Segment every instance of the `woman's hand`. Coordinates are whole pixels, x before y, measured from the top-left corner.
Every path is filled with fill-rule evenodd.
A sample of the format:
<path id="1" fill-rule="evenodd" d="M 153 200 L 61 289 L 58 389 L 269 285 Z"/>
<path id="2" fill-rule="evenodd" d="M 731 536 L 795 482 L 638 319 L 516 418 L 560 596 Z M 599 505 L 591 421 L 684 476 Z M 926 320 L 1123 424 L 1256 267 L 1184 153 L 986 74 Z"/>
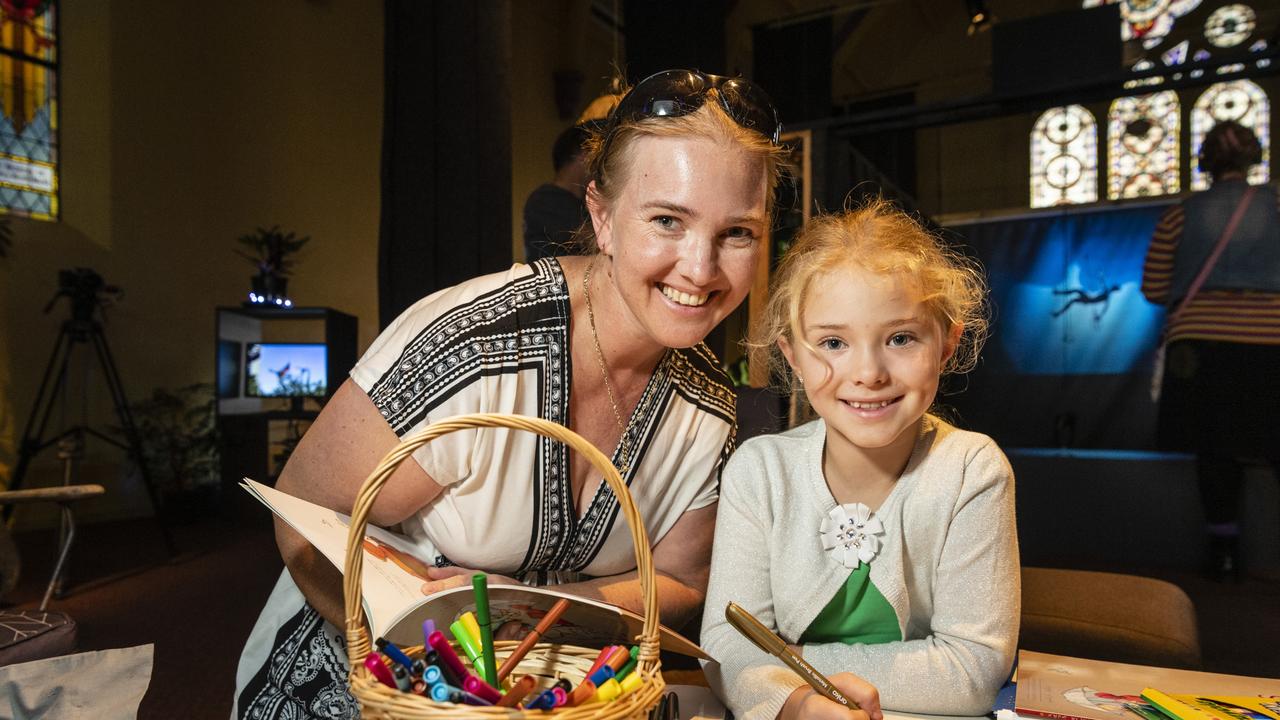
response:
<path id="1" fill-rule="evenodd" d="M 883 720 L 878 693 L 875 687 L 858 676 L 845 672 L 830 676 L 829 680 L 847 697 L 854 701 L 860 706 L 860 710 L 845 707 L 825 697 L 807 685 L 798 688 L 791 694 L 778 715 L 778 720 Z"/>
<path id="2" fill-rule="evenodd" d="M 423 584 L 421 589 L 424 595 L 430 595 L 445 590 L 461 586 L 470 586 L 472 576 L 482 571 L 453 566 L 441 568 L 431 567 L 426 569 L 430 581 Z M 487 585 L 520 585 L 518 581 L 510 577 L 487 573 Z"/>

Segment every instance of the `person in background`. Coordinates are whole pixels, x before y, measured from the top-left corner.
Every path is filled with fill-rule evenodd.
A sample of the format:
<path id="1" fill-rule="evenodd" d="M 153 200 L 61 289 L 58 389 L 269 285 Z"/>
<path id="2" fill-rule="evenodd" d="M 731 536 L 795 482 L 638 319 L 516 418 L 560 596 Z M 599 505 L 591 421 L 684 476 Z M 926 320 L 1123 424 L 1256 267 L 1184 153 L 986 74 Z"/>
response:
<path id="1" fill-rule="evenodd" d="M 1280 404 L 1280 215 L 1276 187 L 1259 187 L 1247 198 L 1249 169 L 1262 160 L 1262 147 L 1252 131 L 1236 122 L 1221 122 L 1208 131 L 1199 150 L 1199 167 L 1213 178 L 1211 187 L 1168 209 L 1157 224 L 1144 263 L 1142 291 L 1148 300 L 1170 309 L 1165 328 L 1165 362 L 1157 420 L 1158 445 L 1163 449 L 1194 452 L 1208 538 L 1207 574 L 1216 579 L 1240 579 L 1238 516 L 1245 465 L 1255 461 L 1280 469 L 1280 430 L 1273 413 Z M 1197 292 L 1186 301 L 1192 286 L 1222 237 L 1227 236 L 1223 250 Z M 1228 237 L 1226 231 L 1237 209 L 1242 214 Z"/>
<path id="2" fill-rule="evenodd" d="M 573 241 L 575 235 L 586 220 L 585 189 L 588 181 L 587 144 L 591 137 L 589 129 L 583 125 L 574 125 L 561 132 L 554 143 L 552 157 L 555 176 L 552 181 L 539 186 L 527 197 L 523 210 L 523 232 L 526 264 L 545 257 L 580 254 Z"/>
<path id="3" fill-rule="evenodd" d="M 367 475 L 403 437 L 445 417 L 470 413 L 524 414 L 564 424 L 610 455 L 628 487 L 651 538 L 656 590 L 663 622 L 677 628 L 702 610 L 722 463 L 735 446 L 734 393 L 714 354 L 702 341 L 748 294 L 769 225 L 772 193 L 785 157 L 776 110 L 761 89 L 744 80 L 673 69 L 641 81 L 614 111 L 604 132 L 592 142 L 587 196 L 591 222 L 583 230 L 594 254 L 537 260 L 438 291 L 414 304 L 378 337 L 305 434 L 276 483 L 279 490 L 346 514 Z M 423 594 L 468 584 L 473 572 L 487 572 L 491 583 L 557 584 L 564 592 L 644 612 L 631 537 L 613 492 L 586 458 L 559 443 L 531 433 L 486 428 L 445 435 L 422 447 L 391 476 L 371 509 L 370 524 L 399 527 L 413 541 L 430 577 Z M 246 643 L 236 675 L 236 718 L 353 718 L 359 713 L 348 690 L 341 573 L 298 533 L 277 520 L 276 539 L 286 567 Z"/>
<path id="4" fill-rule="evenodd" d="M 991 437 L 958 429 L 930 413 L 942 374 L 971 369 L 986 331 L 985 283 L 980 273 L 905 214 L 880 199 L 854 211 L 810 220 L 785 256 L 753 347 L 755 360 L 770 361 L 799 385 L 819 419 L 781 433 L 750 438 L 731 457 L 724 471 L 701 639 L 704 649 L 720 664 L 704 663 L 710 685 L 741 719 L 839 718 L 879 720 L 883 709 L 943 715 L 987 714 L 1013 663 L 1020 621 L 1020 576 L 1012 469 Z M 724 619 L 727 603 L 737 603 L 780 636 L 862 708 L 855 712 L 817 693 L 777 659 L 759 650 Z"/>

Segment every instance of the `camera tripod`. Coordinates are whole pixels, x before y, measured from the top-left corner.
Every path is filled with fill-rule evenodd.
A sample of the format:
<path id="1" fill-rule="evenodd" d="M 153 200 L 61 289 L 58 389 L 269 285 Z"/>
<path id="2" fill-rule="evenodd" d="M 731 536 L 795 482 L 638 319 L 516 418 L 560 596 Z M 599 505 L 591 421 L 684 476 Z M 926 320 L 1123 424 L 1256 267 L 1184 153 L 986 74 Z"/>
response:
<path id="1" fill-rule="evenodd" d="M 64 294 L 72 295 L 72 317 L 63 323 L 37 393 L 36 399 L 21 440 L 19 455 L 10 484 L 10 490 L 20 489 L 30 462 L 40 452 L 53 445 L 58 445 L 58 456 L 64 465 L 64 484 L 71 484 L 78 461 L 82 458 L 85 436 L 90 435 L 126 451 L 136 467 L 145 487 L 163 537 L 165 548 L 171 557 L 175 551 L 172 537 L 160 514 L 159 497 L 142 451 L 141 440 L 101 324 L 92 316 L 98 302 L 95 294 L 86 298 L 63 290 L 45 309 L 47 313 L 57 298 Z M 110 394 L 116 417 L 124 436 L 123 442 L 82 422 L 44 440 L 52 411 L 59 397 L 65 394 L 68 368 L 75 348 L 83 344 L 91 344 Z M 64 519 L 61 535 L 65 552 L 71 530 Z M 5 508 L 5 518 L 9 518 L 13 505 Z"/>

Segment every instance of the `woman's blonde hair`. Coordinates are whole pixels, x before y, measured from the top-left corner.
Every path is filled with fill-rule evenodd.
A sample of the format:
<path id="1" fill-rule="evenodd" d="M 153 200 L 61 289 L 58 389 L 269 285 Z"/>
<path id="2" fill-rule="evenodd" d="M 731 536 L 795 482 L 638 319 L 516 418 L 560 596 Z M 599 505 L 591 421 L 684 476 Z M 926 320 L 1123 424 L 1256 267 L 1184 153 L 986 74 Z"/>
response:
<path id="1" fill-rule="evenodd" d="M 766 181 L 766 209 L 772 211 L 774 189 L 787 163 L 788 150 L 756 131 L 743 127 L 726 114 L 715 97 L 710 96 L 717 90 L 708 90 L 708 96 L 699 109 L 686 115 L 671 117 L 654 117 L 625 122 L 605 132 L 595 134 L 586 144 L 588 166 L 596 195 L 607 207 L 615 204 L 634 164 L 634 143 L 640 137 L 699 137 L 737 146 L 750 156 L 760 160 Z M 598 251 L 592 224 L 588 220 L 577 234 L 576 241 L 586 251 Z"/>
<path id="2" fill-rule="evenodd" d="M 800 232 L 777 270 L 765 314 L 748 344 L 752 363 L 763 363 L 775 379 L 792 376 L 777 346 L 781 337 L 793 344 L 808 345 L 801 331 L 801 317 L 806 293 L 817 277 L 845 267 L 858 267 L 880 276 L 900 275 L 916 286 L 929 313 L 938 322 L 944 336 L 959 325 L 963 331 L 956 349 L 943 368 L 943 374 L 966 372 L 973 368 L 988 330 L 987 291 L 985 279 L 976 262 L 954 250 L 911 217 L 883 199 L 874 199 L 855 209 L 811 219 Z"/>

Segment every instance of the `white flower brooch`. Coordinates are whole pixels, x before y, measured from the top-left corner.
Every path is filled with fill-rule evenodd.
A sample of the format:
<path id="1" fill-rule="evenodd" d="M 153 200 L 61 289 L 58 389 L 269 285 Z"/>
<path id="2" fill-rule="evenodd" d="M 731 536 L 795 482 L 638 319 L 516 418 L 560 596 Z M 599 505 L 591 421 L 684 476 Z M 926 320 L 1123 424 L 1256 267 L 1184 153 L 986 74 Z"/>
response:
<path id="1" fill-rule="evenodd" d="M 857 569 L 861 563 L 870 563 L 876 556 L 881 546 L 881 540 L 878 536 L 884 534 L 884 528 L 882 523 L 864 503 L 850 503 L 834 507 L 821 523 L 820 530 L 824 549 L 830 552 L 847 568 Z"/>

